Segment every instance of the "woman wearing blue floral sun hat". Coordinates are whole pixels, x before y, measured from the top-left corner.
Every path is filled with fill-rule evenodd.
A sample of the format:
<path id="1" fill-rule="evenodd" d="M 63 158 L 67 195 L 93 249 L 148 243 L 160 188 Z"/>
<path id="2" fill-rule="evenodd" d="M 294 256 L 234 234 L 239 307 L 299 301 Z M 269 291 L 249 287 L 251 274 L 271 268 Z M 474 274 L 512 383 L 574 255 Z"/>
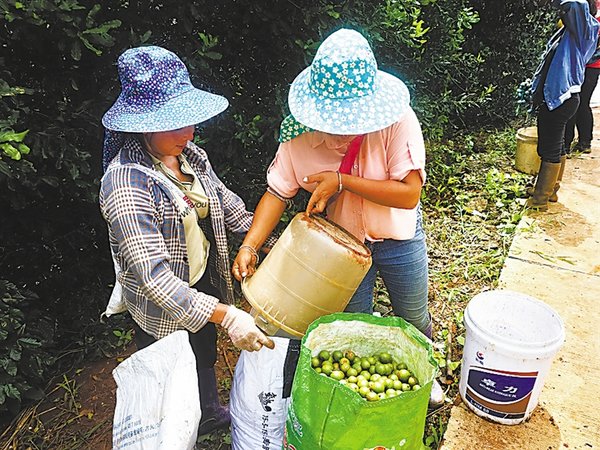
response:
<path id="1" fill-rule="evenodd" d="M 216 323 L 224 326 L 235 346 L 248 351 L 260 350 L 263 345 L 272 348 L 273 342 L 260 331 L 249 314 L 233 307 L 234 297 L 229 267 L 227 232 L 246 233 L 253 219 L 242 200 L 220 181 L 211 167 L 206 152 L 192 143 L 195 124 L 205 121 L 225 110 L 229 104 L 225 98 L 196 88 L 191 84 L 186 67 L 175 54 L 163 48 L 150 46 L 127 50 L 118 59 L 118 69 L 122 90 L 120 96 L 101 120 L 106 130 L 103 159 L 105 173 L 100 188 L 100 208 L 108 225 L 111 250 L 115 263 L 121 296 L 136 325 L 135 341 L 139 349 L 177 330 L 186 329 L 190 334 L 190 343 L 196 357 L 202 418 L 198 433 L 203 434 L 230 424 L 229 410 L 219 403 L 214 367 L 216 360 Z"/>
<path id="2" fill-rule="evenodd" d="M 372 313 L 374 284 L 378 272 L 386 285 L 395 314 L 402 317 L 431 339 L 432 321 L 428 309 L 428 272 L 427 253 L 419 202 L 422 186 L 425 181 L 425 147 L 420 125 L 411 107 L 408 89 L 400 79 L 378 69 L 374 55 L 366 39 L 357 31 L 341 28 L 322 42 L 311 65 L 299 74 L 291 85 L 288 101 L 291 114 L 282 122 L 279 149 L 267 172 L 268 188 L 257 207 L 254 220 L 234 263 L 233 274 L 239 280 L 254 273 L 255 262 L 247 248 L 259 249 L 278 221 L 286 206 L 286 202 L 302 189 L 312 193 L 306 209 L 308 214 L 326 211 L 328 218 L 345 228 L 371 249 L 373 265 L 350 301 L 346 311 Z M 440 385 L 435 381 L 432 391 L 431 406 L 440 406 L 444 397 Z"/>

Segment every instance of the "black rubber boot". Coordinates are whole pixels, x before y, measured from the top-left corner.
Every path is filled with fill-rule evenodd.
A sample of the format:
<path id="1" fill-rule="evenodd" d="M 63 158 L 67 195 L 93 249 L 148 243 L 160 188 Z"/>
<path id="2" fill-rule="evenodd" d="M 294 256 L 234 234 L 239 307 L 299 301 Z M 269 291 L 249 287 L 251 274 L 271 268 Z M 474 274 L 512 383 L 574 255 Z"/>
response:
<path id="1" fill-rule="evenodd" d="M 549 198 L 554 192 L 554 188 L 556 184 L 561 166 L 561 163 L 553 163 L 542 161 L 536 182 L 533 195 L 527 200 L 527 206 L 532 209 L 539 211 L 547 211 Z"/>
<path id="2" fill-rule="evenodd" d="M 560 188 L 560 183 L 562 180 L 565 168 L 566 163 L 567 155 L 563 155 L 561 158 L 561 165 L 558 174 L 557 182 L 556 182 L 553 193 L 549 198 L 550 203 L 551 202 L 557 202 L 558 198 L 557 193 Z"/>
<path id="3" fill-rule="evenodd" d="M 199 387 L 201 409 L 202 413 L 198 431 L 198 436 L 204 435 L 221 428 L 227 428 L 230 424 L 230 417 L 229 408 L 221 405 L 219 401 L 216 378 L 214 368 L 206 368 L 204 369 L 198 369 Z"/>

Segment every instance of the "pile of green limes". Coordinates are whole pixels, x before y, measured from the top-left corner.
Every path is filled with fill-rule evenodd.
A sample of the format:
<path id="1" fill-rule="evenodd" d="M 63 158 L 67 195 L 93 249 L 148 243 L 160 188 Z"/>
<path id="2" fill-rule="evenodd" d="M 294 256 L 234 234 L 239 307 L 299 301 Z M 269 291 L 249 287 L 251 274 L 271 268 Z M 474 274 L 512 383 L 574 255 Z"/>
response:
<path id="1" fill-rule="evenodd" d="M 343 352 L 338 350 L 334 351 L 323 350 L 311 359 L 311 365 L 315 371 L 323 376 L 327 376 L 339 382 L 357 393 L 368 401 L 376 401 L 397 396 L 404 392 L 417 390 L 421 387 L 417 378 L 407 367 L 405 363 L 396 361 L 389 353 L 383 352 L 369 356 L 361 357 L 350 351 Z"/>

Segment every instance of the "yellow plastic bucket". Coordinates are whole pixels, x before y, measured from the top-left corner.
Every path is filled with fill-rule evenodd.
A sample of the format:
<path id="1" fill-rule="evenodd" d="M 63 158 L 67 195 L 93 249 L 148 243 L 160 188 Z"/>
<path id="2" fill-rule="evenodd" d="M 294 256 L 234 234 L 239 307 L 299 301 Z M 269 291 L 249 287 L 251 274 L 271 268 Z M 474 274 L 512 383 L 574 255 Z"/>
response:
<path id="1" fill-rule="evenodd" d="M 541 162 L 541 160 L 537 153 L 537 142 L 538 138 L 537 131 L 537 127 L 525 127 L 518 130 L 516 134 L 517 145 L 516 143 L 515 167 L 518 171 L 529 174 L 534 175 L 538 173 Z"/>
<path id="2" fill-rule="evenodd" d="M 361 242 L 341 227 L 323 218 L 299 213 L 294 217 L 252 277 L 245 278 L 242 283 L 242 292 L 252 307 L 251 313 L 254 317 L 257 325 L 269 335 L 298 338 L 302 337 L 311 323 L 321 316 L 344 310 L 372 263 L 370 250 Z"/>

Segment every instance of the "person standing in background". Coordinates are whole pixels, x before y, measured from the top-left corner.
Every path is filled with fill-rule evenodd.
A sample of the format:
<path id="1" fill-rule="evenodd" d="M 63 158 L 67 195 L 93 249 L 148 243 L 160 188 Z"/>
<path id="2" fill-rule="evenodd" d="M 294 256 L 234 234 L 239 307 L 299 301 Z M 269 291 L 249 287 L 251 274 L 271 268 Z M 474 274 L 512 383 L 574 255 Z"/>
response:
<path id="1" fill-rule="evenodd" d="M 537 120 L 538 136 L 537 151 L 542 161 L 532 194 L 527 202 L 527 206 L 538 211 L 546 211 L 551 196 L 556 196 L 557 184 L 562 169 L 563 172 L 566 159 L 565 142 L 565 132 L 567 123 L 575 114 L 579 106 L 581 87 L 583 83 L 585 66 L 596 49 L 600 27 L 599 23 L 591 14 L 587 0 L 551 0 L 552 6 L 558 9 L 563 26 L 549 40 L 533 79 L 531 91 L 534 108 L 538 110 Z"/>
<path id="2" fill-rule="evenodd" d="M 565 136 L 565 143 L 567 155 L 572 152 L 591 153 L 591 144 L 593 137 L 593 115 L 590 103 L 591 98 L 597 84 L 600 73 L 600 49 L 596 47 L 596 50 L 586 65 L 584 79 L 580 95 L 580 104 L 576 114 L 567 124 Z M 590 14 L 597 18 L 598 9 L 596 0 L 588 0 L 590 10 Z M 575 133 L 575 127 L 577 128 L 578 140 L 574 147 L 571 148 Z"/>

